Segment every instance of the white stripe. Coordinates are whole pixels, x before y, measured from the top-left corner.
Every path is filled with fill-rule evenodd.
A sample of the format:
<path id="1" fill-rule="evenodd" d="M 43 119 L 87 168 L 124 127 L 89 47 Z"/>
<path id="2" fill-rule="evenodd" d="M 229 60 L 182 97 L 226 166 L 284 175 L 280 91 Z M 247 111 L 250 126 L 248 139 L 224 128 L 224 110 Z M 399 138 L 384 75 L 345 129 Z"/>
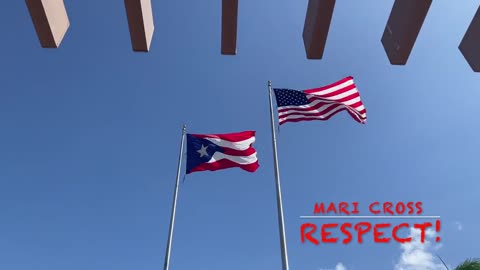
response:
<path id="1" fill-rule="evenodd" d="M 307 97 L 319 97 L 323 99 L 330 100 L 336 100 L 349 96 L 353 94 L 358 93 L 357 89 L 355 88 L 352 89 L 344 92 L 343 92 L 334 96 L 329 97 L 325 97 L 321 95 L 317 94 L 307 94 Z"/>
<path id="2" fill-rule="evenodd" d="M 351 79 L 343 83 L 333 87 L 320 91 L 318 91 L 310 93 L 309 94 L 323 95 L 328 94 L 346 87 L 351 85 L 354 84 L 353 80 Z"/>
<path id="3" fill-rule="evenodd" d="M 345 108 L 342 106 L 340 106 L 332 110 L 327 113 L 323 114 L 319 116 L 298 115 L 288 115 L 279 119 L 282 121 L 282 120 L 293 119 L 303 118 L 312 119 L 323 119 L 334 113 L 343 108 Z"/>
<path id="4" fill-rule="evenodd" d="M 321 106 L 317 109 L 311 110 L 310 111 L 296 110 L 294 109 L 282 112 L 279 113 L 279 116 L 282 116 L 287 115 L 293 113 L 311 114 L 319 113 L 325 110 L 334 105 L 340 105 L 337 103 L 332 103 Z"/>
<path id="5" fill-rule="evenodd" d="M 248 149 L 255 141 L 255 137 L 253 136 L 248 139 L 242 141 L 234 142 L 229 141 L 220 139 L 221 138 L 211 138 L 207 137 L 203 139 L 205 139 L 221 147 L 231 148 L 232 149 L 237 150 L 241 150 L 240 151 Z"/>
<path id="6" fill-rule="evenodd" d="M 346 107 L 348 111 L 349 110 L 352 113 L 358 116 L 358 118 L 359 118 L 362 119 L 360 118 L 366 119 L 366 112 L 364 113 L 359 113 L 361 112 L 351 107 Z"/>
<path id="7" fill-rule="evenodd" d="M 312 97 L 315 99 L 309 104 L 317 104 L 320 102 L 330 102 L 341 103 L 347 105 L 351 105 L 361 101 L 360 95 L 354 98 L 349 99 L 345 101 L 329 100 L 328 99 L 313 95 L 307 95 L 308 98 Z"/>
<path id="8" fill-rule="evenodd" d="M 223 153 L 219 152 L 215 152 L 211 159 L 207 163 L 212 163 L 223 159 L 227 159 L 238 164 L 243 165 L 254 163 L 258 160 L 257 158 L 257 154 L 256 152 L 248 156 L 237 156 L 227 155 Z"/>
<path id="9" fill-rule="evenodd" d="M 277 108 L 279 109 L 292 109 L 305 108 L 309 108 L 314 106 L 321 102 L 326 103 L 341 103 L 347 105 L 351 105 L 361 101 L 360 97 L 358 97 L 342 102 L 327 100 L 322 100 L 316 99 L 309 104 L 308 105 L 292 106 L 283 106 Z M 307 95 L 307 97 L 309 96 L 313 96 L 315 95 Z M 318 96 L 316 96 L 314 97 L 318 98 Z"/>
<path id="10" fill-rule="evenodd" d="M 332 104 L 327 104 L 322 106 L 317 109 L 308 111 L 294 110 L 294 109 L 278 113 L 279 117 L 279 118 L 286 117 L 291 114 L 294 113 L 300 113 L 305 115 L 312 114 L 321 113 L 330 107 L 334 105 L 339 105 L 339 108 L 346 108 L 355 112 L 356 114 L 361 115 L 366 118 L 366 113 L 359 114 L 361 110 L 362 111 L 364 107 L 363 106 L 363 105 L 356 108 L 350 106 L 346 106 L 338 103 L 330 103 Z"/>
<path id="11" fill-rule="evenodd" d="M 279 121 L 281 122 L 290 119 L 296 119 L 300 118 L 315 119 L 322 119 L 326 118 L 332 114 L 344 108 L 348 108 L 347 109 L 349 108 L 345 106 L 340 106 L 330 111 L 329 112 L 319 116 L 298 115 L 288 115 L 281 117 L 279 117 Z M 366 113 L 361 114 L 357 112 L 355 113 L 364 119 L 366 117 Z M 304 112 L 303 112 L 301 113 L 306 113 Z"/>

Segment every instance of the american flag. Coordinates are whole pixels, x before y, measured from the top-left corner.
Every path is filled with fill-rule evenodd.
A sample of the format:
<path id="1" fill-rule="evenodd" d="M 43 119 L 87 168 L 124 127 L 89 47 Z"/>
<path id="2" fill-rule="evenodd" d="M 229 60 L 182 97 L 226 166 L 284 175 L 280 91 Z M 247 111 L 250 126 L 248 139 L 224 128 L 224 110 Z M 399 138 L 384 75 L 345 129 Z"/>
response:
<path id="1" fill-rule="evenodd" d="M 346 110 L 357 122 L 365 124 L 367 119 L 366 110 L 361 100 L 360 95 L 351 76 L 350 76 L 332 84 L 318 88 L 301 91 L 289 89 L 273 89 L 276 97 L 278 110 L 279 124 L 281 125 L 287 122 L 295 122 L 317 120 L 327 120 L 337 113 Z"/>

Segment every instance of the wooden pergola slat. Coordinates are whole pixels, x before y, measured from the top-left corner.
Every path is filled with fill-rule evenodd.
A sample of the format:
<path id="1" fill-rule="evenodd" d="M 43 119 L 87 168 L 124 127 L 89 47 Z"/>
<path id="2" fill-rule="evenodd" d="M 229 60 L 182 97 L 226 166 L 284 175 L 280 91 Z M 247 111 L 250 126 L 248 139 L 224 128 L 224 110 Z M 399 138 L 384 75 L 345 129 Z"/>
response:
<path id="1" fill-rule="evenodd" d="M 221 28 L 222 26 L 221 33 L 221 55 L 237 55 L 237 32 L 238 10 L 238 0 L 222 0 L 222 21 Z"/>
<path id="2" fill-rule="evenodd" d="M 480 72 L 480 7 L 476 13 L 469 26 L 459 46 L 459 49 L 466 60 L 472 69 L 472 70 L 476 72 Z"/>
<path id="3" fill-rule="evenodd" d="M 394 65 L 405 65 L 407 62 L 427 14 L 432 1 L 433 0 L 395 0 L 394 4 L 384 31 L 381 41 L 391 64 Z"/>
<path id="4" fill-rule="evenodd" d="M 154 24 L 151 0 L 125 0 L 125 5 L 128 22 L 131 41 L 132 47 L 133 50 L 139 52 L 149 52 L 154 30 Z"/>
<path id="5" fill-rule="evenodd" d="M 69 19 L 67 13 L 63 0 L 26 0 L 26 4 L 28 9 L 42 48 L 58 48 L 60 45 L 70 25 Z"/>
<path id="6" fill-rule="evenodd" d="M 335 4 L 335 0 L 309 0 L 308 4 L 303 33 L 303 38 L 307 59 L 322 59 L 324 51 L 333 14 Z"/>

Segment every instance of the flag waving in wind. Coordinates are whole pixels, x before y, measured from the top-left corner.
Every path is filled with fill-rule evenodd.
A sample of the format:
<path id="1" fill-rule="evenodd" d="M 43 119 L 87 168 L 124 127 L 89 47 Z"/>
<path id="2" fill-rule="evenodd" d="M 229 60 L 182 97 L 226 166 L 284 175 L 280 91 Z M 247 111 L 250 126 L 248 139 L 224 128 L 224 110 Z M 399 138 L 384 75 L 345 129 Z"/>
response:
<path id="1" fill-rule="evenodd" d="M 187 134 L 187 165 L 186 172 L 187 174 L 200 171 L 213 171 L 235 167 L 238 167 L 249 172 L 255 172 L 259 166 L 256 150 L 251 146 L 255 141 L 255 131 L 245 131 L 243 132 L 224 134 Z"/>
<path id="2" fill-rule="evenodd" d="M 281 125 L 287 122 L 295 122 L 317 120 L 327 120 L 337 113 L 345 110 L 358 122 L 364 124 L 367 118 L 366 114 L 366 110 L 361 100 L 360 95 L 353 80 L 353 77 L 349 76 L 332 84 L 318 88 L 301 91 L 289 89 L 273 89 L 276 97 L 278 110 L 279 124 Z"/>

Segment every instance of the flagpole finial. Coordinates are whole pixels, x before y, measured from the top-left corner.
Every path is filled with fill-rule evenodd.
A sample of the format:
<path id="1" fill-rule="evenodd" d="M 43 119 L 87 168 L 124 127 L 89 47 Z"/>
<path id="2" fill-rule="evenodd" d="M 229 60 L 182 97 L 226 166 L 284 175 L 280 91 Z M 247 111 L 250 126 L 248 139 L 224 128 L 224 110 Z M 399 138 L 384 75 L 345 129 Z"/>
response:
<path id="1" fill-rule="evenodd" d="M 271 84 L 271 81 L 269 79 L 268 81 L 268 85 L 270 88 Z"/>
<path id="2" fill-rule="evenodd" d="M 183 124 L 182 131 L 183 134 L 187 133 L 186 132 L 186 124 Z"/>

